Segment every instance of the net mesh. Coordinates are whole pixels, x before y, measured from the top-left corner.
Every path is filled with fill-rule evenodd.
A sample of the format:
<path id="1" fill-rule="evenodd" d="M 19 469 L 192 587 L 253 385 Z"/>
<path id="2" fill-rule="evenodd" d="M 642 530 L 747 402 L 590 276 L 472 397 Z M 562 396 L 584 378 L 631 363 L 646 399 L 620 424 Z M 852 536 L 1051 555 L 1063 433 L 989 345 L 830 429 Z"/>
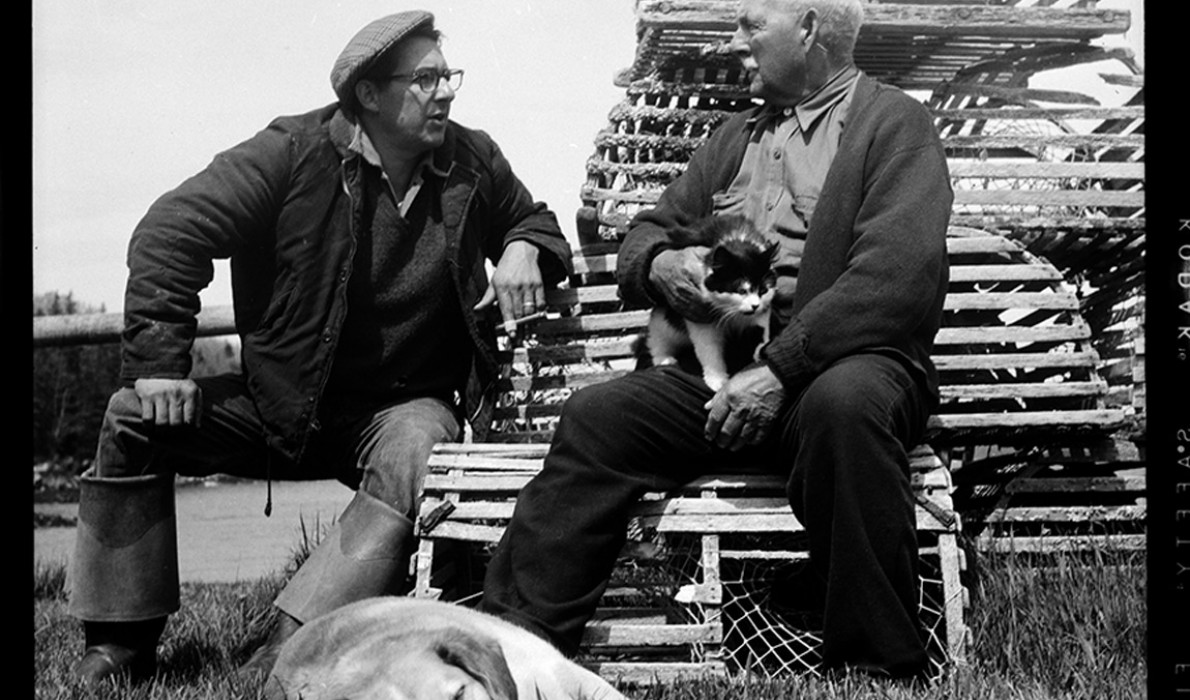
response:
<path id="1" fill-rule="evenodd" d="M 714 585 L 715 571 L 708 576 L 704 567 L 707 557 L 700 535 L 634 535 L 611 580 L 602 605 L 604 619 L 616 616 L 614 610 L 649 609 L 670 624 L 722 623 L 723 643 L 695 643 L 675 652 L 685 661 L 721 660 L 729 673 L 773 678 L 797 674 L 820 674 L 821 626 L 815 614 L 775 600 L 773 592 L 807 565 L 804 536 L 792 533 L 720 535 L 717 572 L 722 588 L 721 603 L 701 601 L 698 592 Z M 924 543 L 920 560 L 919 617 L 926 635 L 933 676 L 941 676 L 946 662 L 946 626 L 942 574 L 935 541 Z M 605 658 L 630 661 L 668 653 L 662 650 L 622 649 L 600 654 Z"/>

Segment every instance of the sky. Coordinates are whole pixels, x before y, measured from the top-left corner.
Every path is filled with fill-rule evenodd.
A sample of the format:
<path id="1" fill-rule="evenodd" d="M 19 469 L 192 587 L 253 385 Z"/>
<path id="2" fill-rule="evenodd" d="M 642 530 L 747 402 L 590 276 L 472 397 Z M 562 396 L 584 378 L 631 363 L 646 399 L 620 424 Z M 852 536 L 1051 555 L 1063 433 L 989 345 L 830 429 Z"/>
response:
<path id="1" fill-rule="evenodd" d="M 416 7 L 433 11 L 445 36 L 443 52 L 451 66 L 466 70 L 465 81 L 452 108 L 452 119 L 490 133 L 535 198 L 550 204 L 568 238 L 575 243 L 575 214 L 594 138 L 625 93 L 613 85 L 614 73 L 631 65 L 635 47 L 633 0 L 422 0 L 416 4 L 352 0 L 35 0 L 33 4 L 33 213 L 32 278 L 34 295 L 52 291 L 73 293 L 75 301 L 115 311 L 122 309 L 127 241 L 134 227 L 154 199 L 206 166 L 215 154 L 248 138 L 278 115 L 301 113 L 334 101 L 328 73 L 342 48 L 359 28 L 385 14 Z M 1134 29 L 1124 38 L 1142 58 L 1143 1 L 1100 0 L 1099 7 L 1131 9 Z M 226 263 L 218 264 L 214 283 L 201 295 L 205 306 L 231 303 Z"/>
<path id="2" fill-rule="evenodd" d="M 122 310 L 127 242 L 137 222 L 155 199 L 207 165 L 215 154 L 250 137 L 277 115 L 302 113 L 335 101 L 329 78 L 334 60 L 355 32 L 372 20 L 397 11 L 420 8 L 434 12 L 449 65 L 465 70 L 464 83 L 451 109 L 454 121 L 489 132 L 535 198 L 549 204 L 572 243 L 587 159 L 594 153 L 593 140 L 624 93 L 613 85 L 614 73 L 631 65 L 636 43 L 632 0 L 421 0 L 416 4 L 352 0 L 348 3 L 320 0 L 35 0 L 33 7 L 33 293 L 72 292 L 77 302 Z M 226 263 L 218 264 L 214 282 L 202 295 L 204 306 L 231 303 Z"/>

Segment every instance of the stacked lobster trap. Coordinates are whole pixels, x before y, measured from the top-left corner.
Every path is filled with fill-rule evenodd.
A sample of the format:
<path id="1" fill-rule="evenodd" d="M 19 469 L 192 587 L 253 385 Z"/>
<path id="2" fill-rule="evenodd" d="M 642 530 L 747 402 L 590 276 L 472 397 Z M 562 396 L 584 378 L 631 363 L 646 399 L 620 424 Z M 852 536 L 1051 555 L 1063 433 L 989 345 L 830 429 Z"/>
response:
<path id="1" fill-rule="evenodd" d="M 867 74 L 917 95 L 933 111 L 947 153 L 956 199 L 948 240 L 952 280 L 933 357 L 942 377 L 942 403 L 912 461 L 922 558 L 920 611 L 938 673 L 963 660 L 968 640 L 965 540 L 987 548 L 1040 550 L 1083 545 L 1108 533 L 1128 546 L 1143 544 L 1142 423 L 1135 369 L 1144 352 L 1134 325 L 1144 236 L 1142 76 L 1127 51 L 1100 47 L 1095 40 L 1127 30 L 1128 13 L 1095 8 L 1096 2 L 869 2 L 855 60 Z M 632 371 L 635 340 L 647 321 L 647 310 L 623 308 L 615 288 L 615 252 L 635 213 L 653 204 L 719 123 L 752 104 L 738 61 L 725 49 L 735 26 L 736 3 L 728 0 L 636 0 L 637 48 L 633 64 L 616 78 L 626 93 L 594 140 L 577 218 L 580 249 L 569 284 L 548 294 L 552 314 L 505 349 L 507 368 L 496 413 L 496 430 L 485 442 L 437 446 L 424 492 L 415 595 L 474 602 L 486 560 L 513 511 L 517 492 L 540 468 L 562 404 L 572 391 Z M 778 479 L 760 474 L 739 477 L 739 464 L 697 482 L 678 492 L 652 494 L 639 504 L 619 566 L 585 639 L 586 662 L 608 678 L 642 683 L 704 673 L 816 673 L 820 640 L 816 624 L 772 599 L 774 591 L 806 561 L 805 542 Z M 1119 105 L 1091 104 L 1092 97 L 1032 83 L 1052 70 L 1105 63 L 1125 68 L 1098 79 L 1120 90 Z"/>

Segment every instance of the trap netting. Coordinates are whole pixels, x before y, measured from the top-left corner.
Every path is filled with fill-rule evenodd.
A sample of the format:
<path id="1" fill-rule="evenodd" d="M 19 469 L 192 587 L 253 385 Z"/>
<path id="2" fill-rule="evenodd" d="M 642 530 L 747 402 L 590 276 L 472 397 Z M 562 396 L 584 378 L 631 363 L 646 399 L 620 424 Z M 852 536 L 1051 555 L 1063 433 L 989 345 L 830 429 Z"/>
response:
<path id="1" fill-rule="evenodd" d="M 707 637 L 679 648 L 633 648 L 595 654 L 620 661 L 677 660 L 700 662 L 719 660 L 727 673 L 772 678 L 797 674 L 820 674 L 821 618 L 812 605 L 802 605 L 788 586 L 808 564 L 803 533 L 716 534 L 717 550 L 709 553 L 705 536 L 666 533 L 642 536 L 638 533 L 629 543 L 609 585 L 597 619 L 613 620 L 629 611 L 651 610 L 654 620 L 674 625 L 721 625 L 721 635 Z M 932 676 L 941 676 L 947 661 L 946 625 L 942 575 L 936 542 L 923 542 L 920 557 L 919 617 L 927 640 Z M 919 538 L 933 538 L 929 533 L 919 533 Z"/>

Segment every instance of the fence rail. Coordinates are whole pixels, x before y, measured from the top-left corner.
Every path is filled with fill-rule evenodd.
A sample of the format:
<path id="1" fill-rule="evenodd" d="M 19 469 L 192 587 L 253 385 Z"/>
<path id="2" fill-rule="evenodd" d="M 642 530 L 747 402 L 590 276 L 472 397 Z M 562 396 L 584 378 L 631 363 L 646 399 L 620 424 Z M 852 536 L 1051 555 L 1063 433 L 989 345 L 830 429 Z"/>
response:
<path id="1" fill-rule="evenodd" d="M 118 312 L 110 313 L 43 316 L 33 316 L 33 348 L 91 345 L 119 342 L 124 325 L 123 313 Z M 203 309 L 197 317 L 196 337 L 209 337 L 234 334 L 235 330 L 233 306 L 227 305 Z"/>

